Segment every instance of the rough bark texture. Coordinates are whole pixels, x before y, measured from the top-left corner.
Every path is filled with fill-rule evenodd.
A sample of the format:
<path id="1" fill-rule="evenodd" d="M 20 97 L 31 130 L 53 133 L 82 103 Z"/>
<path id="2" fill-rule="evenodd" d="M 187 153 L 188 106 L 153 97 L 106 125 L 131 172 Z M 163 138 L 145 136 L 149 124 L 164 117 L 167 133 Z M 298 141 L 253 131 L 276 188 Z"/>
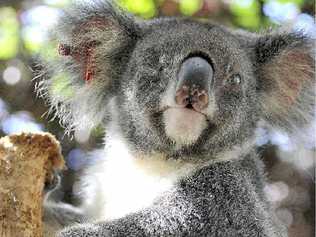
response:
<path id="1" fill-rule="evenodd" d="M 64 162 L 61 153 L 60 145 L 53 136 L 47 133 L 42 133 L 38 134 L 24 134 L 8 136 L 0 139 L 0 237 L 42 237 L 42 212 L 43 190 L 45 182 L 52 181 L 54 169 L 60 169 L 64 166 Z"/>

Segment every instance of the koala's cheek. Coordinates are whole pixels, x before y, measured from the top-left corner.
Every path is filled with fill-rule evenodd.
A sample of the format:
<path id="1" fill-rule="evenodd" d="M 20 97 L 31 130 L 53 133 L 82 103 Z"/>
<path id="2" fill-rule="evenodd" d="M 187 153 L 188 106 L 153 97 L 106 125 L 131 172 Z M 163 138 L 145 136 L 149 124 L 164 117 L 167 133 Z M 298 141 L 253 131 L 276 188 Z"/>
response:
<path id="1" fill-rule="evenodd" d="M 194 143 L 198 139 L 202 132 L 207 126 L 207 124 L 205 116 L 192 110 L 186 109 L 174 108 L 170 108 L 164 112 L 163 116 L 165 128 L 165 131 L 168 137 L 169 137 L 177 143 L 179 144 L 188 145 Z"/>

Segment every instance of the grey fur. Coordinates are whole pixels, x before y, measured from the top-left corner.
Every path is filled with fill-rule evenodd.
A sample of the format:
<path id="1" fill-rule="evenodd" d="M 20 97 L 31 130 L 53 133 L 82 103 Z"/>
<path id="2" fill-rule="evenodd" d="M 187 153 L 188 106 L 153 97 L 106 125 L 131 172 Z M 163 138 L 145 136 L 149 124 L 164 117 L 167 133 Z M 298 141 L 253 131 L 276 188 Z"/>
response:
<path id="1" fill-rule="evenodd" d="M 255 153 L 251 152 L 248 156 L 240 160 L 232 162 L 228 161 L 211 165 L 200 170 L 191 176 L 180 181 L 178 185 L 156 201 L 153 206 L 137 213 L 129 215 L 123 218 L 106 223 L 99 223 L 92 225 L 78 225 L 64 230 L 60 236 L 178 236 L 243 236 L 241 237 L 265 236 L 269 237 L 276 236 L 286 236 L 284 231 L 271 214 L 261 189 L 263 184 L 261 169 L 261 163 Z"/>
<path id="2" fill-rule="evenodd" d="M 264 178 L 262 164 L 253 149 L 248 149 L 229 157 L 229 161 L 220 156 L 225 152 L 232 151 L 253 139 L 255 127 L 262 118 L 274 126 L 292 132 L 304 125 L 313 117 L 314 99 L 314 68 L 313 41 L 301 33 L 276 31 L 261 35 L 232 31 L 212 23 L 202 23 L 191 19 L 173 18 L 166 18 L 144 21 L 128 16 L 111 3 L 99 1 L 88 5 L 78 5 L 66 11 L 59 23 L 56 33 L 58 41 L 78 51 L 84 42 L 93 42 L 94 57 L 96 70 L 90 83 L 84 83 L 83 72 L 85 55 L 79 54 L 79 59 L 69 56 L 59 58 L 48 74 L 66 72 L 69 76 L 64 88 L 72 90 L 71 96 L 65 97 L 50 94 L 53 81 L 49 76 L 39 82 L 39 93 L 48 100 L 56 114 L 68 129 L 86 124 L 90 127 L 102 122 L 106 127 L 111 123 L 118 127 L 117 131 L 126 141 L 131 151 L 143 154 L 150 158 L 151 154 L 163 154 L 169 159 L 175 159 L 196 164 L 198 168 L 188 176 L 182 177 L 173 188 L 157 198 L 152 206 L 113 221 L 78 225 L 68 227 L 57 236 L 61 237 L 72 236 L 265 236 L 287 236 L 286 231 L 275 218 L 263 193 Z M 214 69 L 214 82 L 211 86 L 210 98 L 214 98 L 213 105 L 214 112 L 207 113 L 207 127 L 193 144 L 180 146 L 165 133 L 161 104 L 162 96 L 176 79 L 179 66 L 184 59 L 193 55 L 203 56 L 210 60 Z M 237 74 L 241 76 L 241 85 L 233 85 L 230 79 Z M 53 207 L 51 216 L 57 216 L 59 212 L 63 213 L 63 208 Z M 65 208 L 66 215 L 60 215 L 67 217 L 69 209 Z"/>

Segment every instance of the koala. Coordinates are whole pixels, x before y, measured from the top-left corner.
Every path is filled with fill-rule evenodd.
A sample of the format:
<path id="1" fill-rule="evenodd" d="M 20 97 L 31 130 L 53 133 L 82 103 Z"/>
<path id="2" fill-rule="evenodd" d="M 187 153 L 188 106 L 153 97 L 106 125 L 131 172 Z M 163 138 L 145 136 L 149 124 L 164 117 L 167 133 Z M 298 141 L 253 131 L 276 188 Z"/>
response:
<path id="1" fill-rule="evenodd" d="M 261 121 L 294 134 L 314 117 L 315 100 L 314 83 L 314 41 L 302 32 L 278 29 L 259 34 L 230 29 L 214 23 L 179 17 L 142 20 L 128 14 L 110 1 L 94 1 L 87 3 L 78 3 L 64 11 L 56 29 L 56 39 L 59 44 L 59 55 L 46 74 L 38 83 L 38 92 L 51 104 L 51 109 L 69 132 L 75 128 L 92 127 L 101 123 L 106 129 L 104 149 L 94 162 L 88 166 L 75 186 L 82 203 L 79 207 L 61 203 L 46 202 L 47 222 L 63 228 L 57 232 L 57 237 L 112 236 L 207 236 L 226 237 L 237 236 L 248 237 L 261 236 L 272 237 L 287 236 L 287 231 L 274 215 L 263 191 L 265 183 L 264 166 L 255 148 L 255 130 Z M 60 93 L 54 93 L 54 84 L 61 74 L 66 78 L 59 85 Z"/>

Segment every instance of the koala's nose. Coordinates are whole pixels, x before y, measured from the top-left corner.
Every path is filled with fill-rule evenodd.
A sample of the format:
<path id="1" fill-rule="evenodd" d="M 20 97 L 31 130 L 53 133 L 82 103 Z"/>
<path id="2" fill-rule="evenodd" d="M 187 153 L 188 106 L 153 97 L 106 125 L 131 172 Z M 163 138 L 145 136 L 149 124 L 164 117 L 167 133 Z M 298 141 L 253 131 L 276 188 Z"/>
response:
<path id="1" fill-rule="evenodd" d="M 213 77 L 213 69 L 208 61 L 200 57 L 192 57 L 185 60 L 182 64 L 179 71 L 178 76 L 178 83 L 177 83 L 175 99 L 176 103 L 181 106 L 194 109 L 200 111 L 207 107 L 209 100 L 209 90 Z"/>

